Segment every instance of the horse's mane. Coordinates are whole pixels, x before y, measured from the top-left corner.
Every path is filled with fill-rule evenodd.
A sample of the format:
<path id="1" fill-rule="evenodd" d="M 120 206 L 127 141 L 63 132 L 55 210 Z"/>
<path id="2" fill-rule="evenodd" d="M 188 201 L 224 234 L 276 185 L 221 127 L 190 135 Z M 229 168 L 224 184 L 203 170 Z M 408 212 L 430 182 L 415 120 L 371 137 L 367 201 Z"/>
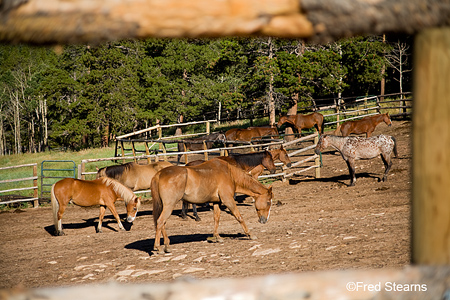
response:
<path id="1" fill-rule="evenodd" d="M 129 163 L 118 165 L 109 166 L 99 170 L 99 172 L 103 170 L 104 170 L 104 175 L 110 178 L 116 179 L 121 176 L 124 172 L 129 170 L 131 167 L 133 163 L 134 162 L 129 162 Z"/>
<path id="2" fill-rule="evenodd" d="M 111 178 L 107 177 L 102 177 L 102 181 L 105 185 L 109 186 L 113 186 L 112 187 L 115 193 L 121 196 L 124 200 L 126 204 L 127 204 L 136 197 L 132 190 L 127 187 L 119 182 Z"/>
<path id="3" fill-rule="evenodd" d="M 266 151 L 262 151 L 260 152 L 249 153 L 243 154 L 230 154 L 229 156 L 233 158 L 239 164 L 243 164 L 247 165 L 251 167 L 255 167 L 261 164 L 263 159 L 267 155 L 272 155 L 268 152 Z"/>
<path id="4" fill-rule="evenodd" d="M 255 184 L 256 186 L 265 188 L 260 182 L 244 171 L 242 169 L 231 164 L 227 164 L 230 172 L 235 182 L 238 182 L 241 187 L 252 191 L 255 192 Z"/>

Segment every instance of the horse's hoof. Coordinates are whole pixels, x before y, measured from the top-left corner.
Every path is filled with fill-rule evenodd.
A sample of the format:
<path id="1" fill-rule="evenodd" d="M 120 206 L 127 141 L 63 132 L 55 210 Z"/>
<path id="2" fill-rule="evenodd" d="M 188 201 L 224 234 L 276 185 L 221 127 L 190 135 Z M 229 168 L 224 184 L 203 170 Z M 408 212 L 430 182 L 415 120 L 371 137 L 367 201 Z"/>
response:
<path id="1" fill-rule="evenodd" d="M 171 253 L 171 251 L 169 247 L 167 246 L 164 247 L 164 252 L 167 253 Z"/>
<path id="2" fill-rule="evenodd" d="M 225 241 L 219 236 L 215 236 L 211 237 L 208 237 L 207 240 L 208 242 L 213 243 L 222 243 Z"/>
<path id="3" fill-rule="evenodd" d="M 201 218 L 200 217 L 196 217 L 195 220 L 196 222 L 200 222 L 201 220 Z"/>
<path id="4" fill-rule="evenodd" d="M 249 237 L 250 240 L 257 240 L 257 237 L 254 235 L 250 234 Z"/>
<path id="5" fill-rule="evenodd" d="M 62 231 L 56 231 L 55 234 L 55 236 L 63 236 L 66 234 Z"/>

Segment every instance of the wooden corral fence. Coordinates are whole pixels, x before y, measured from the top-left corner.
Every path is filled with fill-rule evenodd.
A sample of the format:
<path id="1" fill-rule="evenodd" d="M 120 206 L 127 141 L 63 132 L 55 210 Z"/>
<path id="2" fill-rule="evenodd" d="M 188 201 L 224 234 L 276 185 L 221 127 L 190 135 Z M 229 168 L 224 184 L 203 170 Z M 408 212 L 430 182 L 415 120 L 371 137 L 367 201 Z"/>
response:
<path id="1" fill-rule="evenodd" d="M 163 129 L 175 128 L 179 128 L 191 125 L 205 124 L 206 126 L 205 132 L 196 133 L 192 134 L 178 135 L 176 137 L 178 139 L 197 136 L 206 135 L 210 133 L 211 123 L 217 122 L 217 120 L 209 120 L 205 121 L 201 121 L 184 123 L 165 125 L 157 125 L 141 130 L 116 137 L 115 152 L 115 157 L 119 156 L 119 148 L 121 157 L 128 156 L 137 156 L 140 152 L 150 156 L 152 147 L 158 143 L 159 147 L 158 151 L 165 153 L 167 152 L 165 144 L 170 142 L 166 140 L 174 137 L 163 137 Z M 142 143 L 146 150 L 138 150 L 136 147 L 136 143 Z M 146 133 L 147 137 L 138 139 L 130 137 L 138 136 Z M 148 138 L 152 136 L 152 131 L 156 131 L 157 135 L 157 138 Z M 132 148 L 126 148 L 125 143 L 130 143 Z M 175 141 L 180 143 L 180 140 Z M 128 153 L 125 151 L 132 151 Z M 171 140 L 170 143 L 174 143 Z"/>
<path id="2" fill-rule="evenodd" d="M 9 189 L 4 190 L 0 190 L 0 198 L 8 198 L 8 194 L 11 199 L 12 200 L 0 201 L 0 205 L 5 204 L 32 201 L 35 208 L 39 206 L 38 195 L 38 182 L 37 163 L 30 164 L 26 164 L 14 166 L 5 167 L 1 167 L 0 171 L 2 171 L 20 168 L 27 168 L 31 170 L 32 176 L 28 177 L 19 178 L 3 180 L 0 180 L 0 184 L 8 184 L 22 182 L 28 182 L 32 181 L 32 183 L 25 187 L 20 187 Z M 33 197 L 9 195 L 12 192 L 28 191 L 33 190 Z"/>

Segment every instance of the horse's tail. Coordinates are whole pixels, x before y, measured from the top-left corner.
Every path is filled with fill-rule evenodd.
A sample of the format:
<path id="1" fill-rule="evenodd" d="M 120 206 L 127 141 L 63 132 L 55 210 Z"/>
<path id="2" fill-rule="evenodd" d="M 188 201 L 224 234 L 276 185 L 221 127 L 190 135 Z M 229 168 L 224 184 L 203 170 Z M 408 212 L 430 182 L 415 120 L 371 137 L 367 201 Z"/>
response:
<path id="1" fill-rule="evenodd" d="M 151 182 L 151 191 L 153 203 L 153 216 L 155 227 L 156 228 L 158 219 L 161 214 L 163 209 L 163 205 L 162 200 L 160 196 L 159 189 L 159 178 L 160 173 L 158 172 L 153 178 Z"/>
<path id="2" fill-rule="evenodd" d="M 56 197 L 55 195 L 54 188 L 56 184 L 56 183 L 52 185 L 51 192 L 51 199 L 53 214 L 53 218 L 54 222 L 55 230 L 57 230 L 58 222 L 58 212 L 60 207 L 59 202 Z"/>
<path id="3" fill-rule="evenodd" d="M 395 137 L 391 136 L 392 141 L 393 139 L 394 145 L 394 149 L 393 147 L 394 155 L 397 159 L 398 155 L 397 148 L 397 143 Z"/>

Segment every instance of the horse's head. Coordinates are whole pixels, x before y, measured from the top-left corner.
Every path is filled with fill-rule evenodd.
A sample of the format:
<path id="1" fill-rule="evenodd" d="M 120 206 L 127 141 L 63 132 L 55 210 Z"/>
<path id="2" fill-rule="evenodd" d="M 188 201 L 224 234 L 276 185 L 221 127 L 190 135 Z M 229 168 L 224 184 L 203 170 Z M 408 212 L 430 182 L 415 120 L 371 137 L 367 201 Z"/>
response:
<path id="1" fill-rule="evenodd" d="M 219 142 L 225 143 L 226 141 L 226 135 L 223 133 L 219 133 L 216 138 L 216 140 L 221 141 Z"/>
<path id="2" fill-rule="evenodd" d="M 391 117 L 390 119 L 389 113 L 385 113 L 384 116 L 384 121 L 388 126 L 392 126 Z"/>
<path id="3" fill-rule="evenodd" d="M 141 204 L 141 197 L 133 197 L 135 198 L 127 203 L 126 202 L 127 218 L 127 222 L 131 223 L 135 220 L 136 216 Z"/>
<path id="4" fill-rule="evenodd" d="M 259 221 L 260 223 L 265 224 L 269 219 L 273 196 L 272 187 L 270 186 L 267 190 L 267 192 L 259 195 L 255 197 L 255 207 L 258 215 Z"/>
<path id="5" fill-rule="evenodd" d="M 328 147 L 328 136 L 326 135 L 321 135 L 315 149 L 315 152 L 318 156 L 322 150 Z"/>
<path id="6" fill-rule="evenodd" d="M 291 161 L 289 156 L 286 150 L 282 145 L 281 148 L 279 150 L 279 158 L 281 162 L 283 162 L 289 169 L 291 166 Z"/>
<path id="7" fill-rule="evenodd" d="M 265 168 L 266 167 L 269 170 L 271 174 L 274 174 L 276 171 L 276 167 L 272 156 L 270 152 L 266 150 L 264 152 L 264 156 L 262 162 L 261 162 Z"/>
<path id="8" fill-rule="evenodd" d="M 105 168 L 107 167 L 104 167 L 100 169 L 97 168 L 96 180 L 97 179 L 98 179 L 102 177 L 105 177 Z"/>
<path id="9" fill-rule="evenodd" d="M 287 116 L 283 115 L 284 116 L 281 116 L 276 126 L 279 128 L 286 122 L 287 122 L 288 119 Z"/>

